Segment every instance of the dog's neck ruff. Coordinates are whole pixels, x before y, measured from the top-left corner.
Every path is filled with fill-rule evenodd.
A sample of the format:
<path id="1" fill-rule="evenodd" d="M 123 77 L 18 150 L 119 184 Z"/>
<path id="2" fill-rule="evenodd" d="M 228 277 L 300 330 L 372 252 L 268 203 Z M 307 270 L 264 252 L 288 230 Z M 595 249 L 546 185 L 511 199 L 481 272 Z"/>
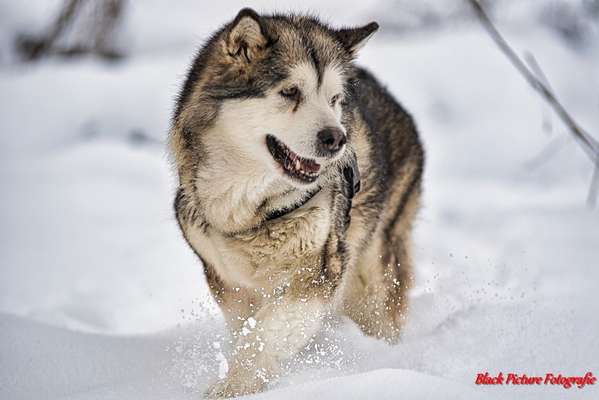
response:
<path id="1" fill-rule="evenodd" d="M 279 209 L 271 211 L 265 216 L 265 221 L 269 221 L 277 219 L 282 217 L 298 209 L 304 205 L 313 198 L 316 194 L 320 192 L 321 188 L 320 186 L 314 190 L 309 193 L 303 200 L 291 207 L 286 207 Z"/>

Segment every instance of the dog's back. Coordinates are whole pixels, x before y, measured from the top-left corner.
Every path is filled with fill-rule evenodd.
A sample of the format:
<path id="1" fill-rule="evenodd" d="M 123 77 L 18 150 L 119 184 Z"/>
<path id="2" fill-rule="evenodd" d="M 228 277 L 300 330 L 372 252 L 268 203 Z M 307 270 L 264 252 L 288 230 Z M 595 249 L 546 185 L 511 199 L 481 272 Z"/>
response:
<path id="1" fill-rule="evenodd" d="M 351 99 L 357 111 L 353 124 L 356 136 L 354 140 L 361 178 L 362 190 L 355 196 L 351 213 L 352 221 L 348 231 L 348 238 L 353 260 L 345 278 L 343 302 L 344 310 L 366 333 L 393 342 L 397 341 L 407 304 L 407 291 L 412 280 L 412 263 L 410 253 L 410 238 L 412 222 L 419 205 L 424 158 L 424 154 L 415 125 L 411 117 L 402 107 L 372 75 L 364 69 L 357 68 Z"/>

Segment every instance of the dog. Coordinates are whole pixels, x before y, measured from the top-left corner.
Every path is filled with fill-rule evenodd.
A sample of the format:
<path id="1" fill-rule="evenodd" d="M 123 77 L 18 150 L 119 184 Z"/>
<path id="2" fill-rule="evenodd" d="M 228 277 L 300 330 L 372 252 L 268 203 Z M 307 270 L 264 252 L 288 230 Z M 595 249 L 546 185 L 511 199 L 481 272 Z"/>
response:
<path id="1" fill-rule="evenodd" d="M 291 14 L 261 15 L 247 8 L 211 36 L 197 54 L 176 103 L 169 136 L 169 144 L 179 183 L 174 203 L 176 218 L 185 239 L 202 263 L 210 292 L 221 308 L 234 342 L 226 377 L 212 385 L 206 394 L 213 399 L 260 392 L 281 373 L 283 363 L 301 350 L 320 327 L 324 317 L 333 313 L 351 318 L 365 334 L 397 343 L 407 310 L 407 292 L 413 279 L 410 245 L 412 226 L 420 204 L 424 153 L 413 119 L 371 74 L 353 63 L 359 50 L 378 29 L 378 24 L 336 29 L 311 16 Z"/>

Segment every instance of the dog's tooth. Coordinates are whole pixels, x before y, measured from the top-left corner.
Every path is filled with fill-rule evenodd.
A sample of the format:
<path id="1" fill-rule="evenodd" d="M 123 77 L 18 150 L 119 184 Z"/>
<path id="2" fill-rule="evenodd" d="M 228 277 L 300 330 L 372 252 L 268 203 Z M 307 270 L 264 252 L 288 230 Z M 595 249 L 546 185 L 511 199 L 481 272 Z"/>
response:
<path id="1" fill-rule="evenodd" d="M 299 159 L 296 159 L 295 162 L 295 169 L 298 170 L 300 169 L 300 163 Z"/>

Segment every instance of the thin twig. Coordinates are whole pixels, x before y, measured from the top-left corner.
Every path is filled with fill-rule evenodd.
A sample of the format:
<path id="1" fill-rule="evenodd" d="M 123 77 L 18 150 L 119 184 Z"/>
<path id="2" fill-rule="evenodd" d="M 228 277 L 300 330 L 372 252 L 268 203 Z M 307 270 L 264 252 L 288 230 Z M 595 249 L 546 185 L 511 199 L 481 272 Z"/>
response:
<path id="1" fill-rule="evenodd" d="M 81 4 L 81 0 L 69 0 L 64 6 L 59 15 L 57 19 L 48 33 L 46 37 L 50 45 L 56 41 L 59 36 L 65 29 L 73 20 L 77 10 Z"/>
<path id="2" fill-rule="evenodd" d="M 570 133 L 575 137 L 582 148 L 591 160 L 595 171 L 592 180 L 589 195 L 587 201 L 589 205 L 593 206 L 597 196 L 597 190 L 599 190 L 599 143 L 592 136 L 582 129 L 565 108 L 557 99 L 550 87 L 542 82 L 526 65 L 519 57 L 499 32 L 491 21 L 480 2 L 477 0 L 467 0 L 473 8 L 479 20 L 499 48 L 530 85 L 535 90 L 542 96 L 568 128 Z"/>
<path id="3" fill-rule="evenodd" d="M 525 167 L 530 170 L 533 170 L 546 163 L 549 159 L 560 151 L 563 147 L 564 142 L 570 137 L 564 136 L 556 136 L 548 143 L 545 146 L 540 152 L 531 159 L 525 163 Z"/>
<path id="4" fill-rule="evenodd" d="M 599 190 L 599 157 L 596 162 L 587 198 L 587 204 L 590 208 L 594 208 L 597 200 L 597 194 Z"/>
<path id="5" fill-rule="evenodd" d="M 547 88 L 551 91 L 554 91 L 550 84 L 544 72 L 541 68 L 536 59 L 532 53 L 527 50 L 524 54 L 524 58 L 527 63 L 532 70 L 536 77 L 538 77 Z"/>
<path id="6" fill-rule="evenodd" d="M 543 84 L 547 86 L 552 92 L 553 90 L 544 72 L 541 68 L 536 59 L 532 53 L 528 51 L 524 53 L 524 59 L 532 71 L 538 78 L 542 80 Z M 542 127 L 545 132 L 552 132 L 551 110 L 548 115 L 543 107 L 543 116 Z"/>

